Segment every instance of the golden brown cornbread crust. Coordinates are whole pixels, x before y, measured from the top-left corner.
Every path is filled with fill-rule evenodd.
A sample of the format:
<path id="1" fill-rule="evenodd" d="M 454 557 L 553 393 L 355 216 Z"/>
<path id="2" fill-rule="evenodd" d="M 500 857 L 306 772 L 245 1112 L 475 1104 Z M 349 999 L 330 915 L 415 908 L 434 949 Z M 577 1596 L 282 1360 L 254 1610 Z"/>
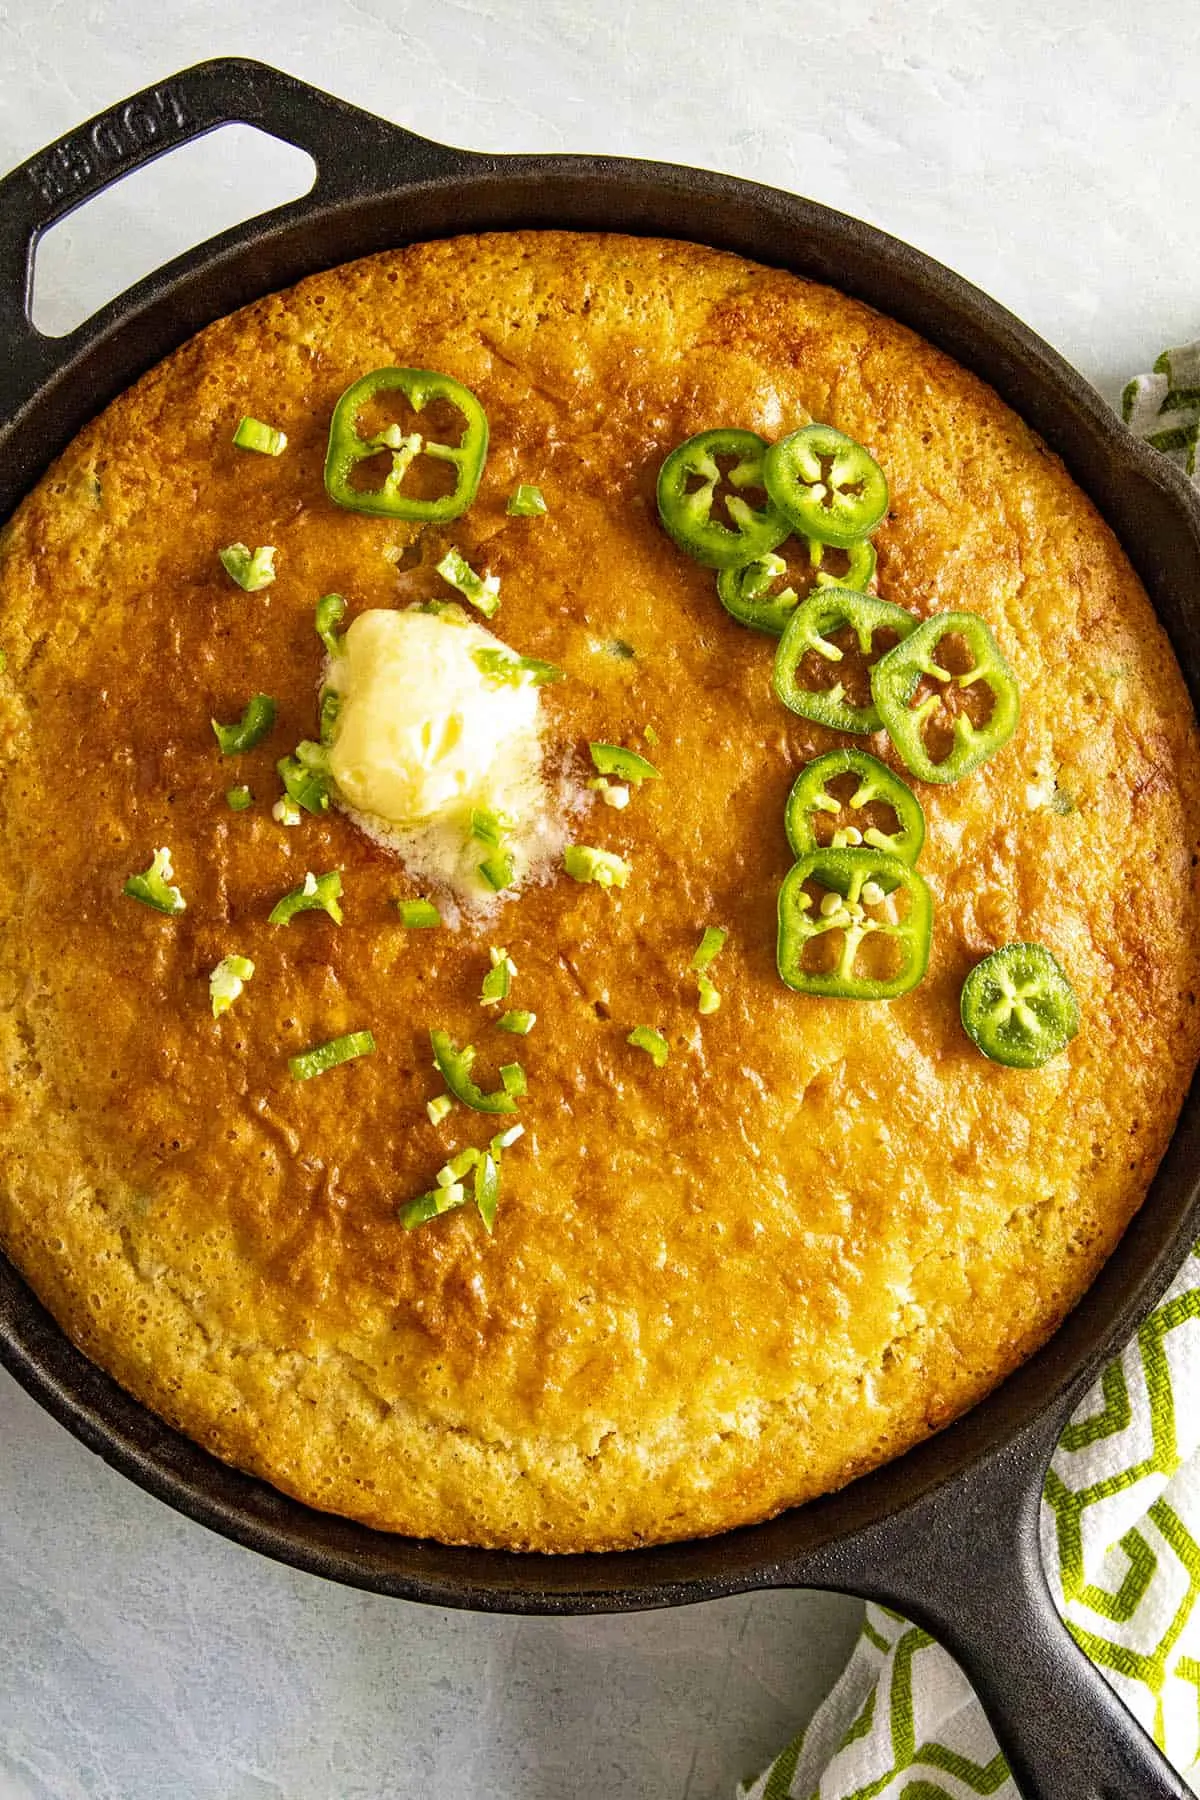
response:
<path id="1" fill-rule="evenodd" d="M 135 1394 L 217 1453 L 317 1506 L 441 1540 L 567 1551 L 715 1533 L 830 1489 L 909 1446 L 978 1399 L 1049 1334 L 1113 1248 L 1160 1158 L 1198 1053 L 1197 734 L 1181 678 L 1140 586 L 1109 531 L 1054 458 L 986 387 L 896 324 L 827 289 L 692 245 L 529 232 L 435 243 L 341 267 L 213 325 L 82 431 L 0 539 L 2 818 L 0 825 L 0 1242 L 73 1337 Z M 782 802 L 800 763 L 835 741 L 772 699 L 770 642 L 725 617 L 708 574 L 674 550 L 655 524 L 654 478 L 663 453 L 694 430 L 725 422 L 779 435 L 814 415 L 869 444 L 889 474 L 894 510 L 878 533 L 880 592 L 919 613 L 968 606 L 989 619 L 1023 686 L 1017 738 L 974 779 L 921 794 L 930 826 L 922 863 L 938 908 L 930 974 L 891 1006 L 812 1001 L 786 991 L 774 970 L 774 896 L 788 865 Z M 558 880 L 477 929 L 405 934 L 392 901 L 413 891 L 402 871 L 338 815 L 285 831 L 270 820 L 275 758 L 314 730 L 315 598 L 340 590 L 354 611 L 434 594 L 433 565 L 450 542 L 503 577 L 500 635 L 569 673 L 545 698 L 549 740 L 571 753 L 655 726 L 662 777 L 620 815 L 598 807 L 579 834 L 629 857 L 635 873 L 623 895 Z M 320 474 L 331 405 L 353 377 L 387 362 L 447 369 L 472 386 L 489 412 L 493 446 L 479 501 L 463 521 L 424 535 L 421 566 L 400 576 L 381 553 L 406 533 L 328 504 Z M 453 1148 L 485 1139 L 490 1122 L 459 1110 L 438 1130 L 426 1121 L 431 1023 L 477 1043 L 485 1078 L 514 1050 L 476 1003 L 492 942 L 507 945 L 538 1027 L 517 1049 L 529 1075 L 525 1141 L 509 1155 L 495 1239 L 465 1210 L 408 1235 L 395 1218 Z M 1078 989 L 1084 1028 L 1067 1053 L 1033 1075 L 987 1065 L 957 1024 L 960 981 L 980 954 L 1018 936 L 1050 944 Z M 279 728 L 252 756 L 222 762 L 209 729 L 260 688 L 279 700 Z M 375 1031 L 378 1055 L 305 1085 L 288 1078 L 287 1054 L 361 1025 Z M 304 871 L 343 870 L 346 924 L 312 913 L 279 931 L 266 912 Z M 189 911 L 167 920 L 121 897 L 122 881 L 168 844 Z M 687 959 L 705 923 L 727 924 L 719 1014 L 701 1021 Z M 278 580 L 256 596 L 232 587 L 215 552 L 233 539 L 278 545 Z M 230 950 L 254 957 L 258 973 L 230 1015 L 212 1022 L 206 974 Z M 237 452 L 229 438 L 242 411 L 286 429 L 290 448 L 278 461 Z M 674 1047 L 661 1073 L 624 1040 L 636 1022 L 660 1024 Z M 549 517 L 512 521 L 503 506 L 519 479 L 543 486 Z M 1065 816 L 1031 806 L 1028 785 L 1054 772 L 1077 806 Z M 235 816 L 222 794 L 247 780 L 257 809 Z"/>

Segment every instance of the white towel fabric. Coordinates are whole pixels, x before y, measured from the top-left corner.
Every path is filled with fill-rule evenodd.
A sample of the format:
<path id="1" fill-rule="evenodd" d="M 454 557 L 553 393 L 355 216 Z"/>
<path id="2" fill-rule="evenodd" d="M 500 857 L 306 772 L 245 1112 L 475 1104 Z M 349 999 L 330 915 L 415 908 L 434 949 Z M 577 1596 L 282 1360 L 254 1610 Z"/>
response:
<path id="1" fill-rule="evenodd" d="M 1054 1455 L 1042 1505 L 1042 1550 L 1055 1597 L 1076 1639 L 1174 1764 L 1200 1795 L 1200 1252 L 1197 1245 L 1164 1300 L 1085 1400 Z M 965 1800 L 976 1795 L 1020 1799 L 981 1709 L 957 1664 L 924 1632 L 885 1608 L 869 1604 L 858 1644 L 843 1675 L 811 1723 L 759 1778 L 738 1790 L 743 1800 Z M 1200 342 L 1163 353 L 1153 372 L 1130 381 L 1123 396 L 1123 415 L 1130 428 L 1196 477 L 1200 433 Z"/>

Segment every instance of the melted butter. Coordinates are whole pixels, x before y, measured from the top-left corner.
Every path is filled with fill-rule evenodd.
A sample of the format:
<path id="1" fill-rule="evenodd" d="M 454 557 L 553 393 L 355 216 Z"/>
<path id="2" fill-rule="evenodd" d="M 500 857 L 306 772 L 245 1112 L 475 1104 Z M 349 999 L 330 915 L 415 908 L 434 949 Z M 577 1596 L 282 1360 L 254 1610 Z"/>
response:
<path id="1" fill-rule="evenodd" d="M 474 658 L 480 650 L 512 654 L 490 631 L 459 615 L 373 609 L 358 615 L 345 634 L 342 653 L 328 663 L 325 682 L 341 696 L 329 761 L 340 804 L 374 839 L 399 854 L 419 880 L 447 887 L 471 904 L 495 897 L 477 870 L 491 848 L 471 836 L 472 812 L 488 812 L 506 820 L 504 846 L 513 858 L 515 884 L 527 876 L 535 864 L 556 853 L 558 839 L 542 774 L 539 689 L 530 682 L 500 683 L 487 677 Z"/>

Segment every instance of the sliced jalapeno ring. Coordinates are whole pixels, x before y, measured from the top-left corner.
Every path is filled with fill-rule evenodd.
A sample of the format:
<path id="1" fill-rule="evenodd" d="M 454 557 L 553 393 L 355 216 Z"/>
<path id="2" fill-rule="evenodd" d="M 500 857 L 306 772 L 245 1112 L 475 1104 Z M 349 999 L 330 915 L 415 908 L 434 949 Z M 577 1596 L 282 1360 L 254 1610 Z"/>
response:
<path id="1" fill-rule="evenodd" d="M 797 776 L 786 803 L 785 822 L 788 839 L 794 855 L 799 859 L 819 849 L 865 847 L 894 856 L 909 867 L 916 864 L 925 836 L 925 818 L 919 801 L 908 786 L 892 770 L 865 751 L 847 747 L 829 752 L 808 763 Z M 839 827 L 824 846 L 815 831 L 818 814 L 838 816 L 844 811 L 843 802 L 830 793 L 830 784 L 849 774 L 857 778 L 857 786 L 844 805 L 852 812 L 866 817 L 865 809 L 875 803 L 889 808 L 896 818 L 896 828 L 888 833 L 875 824 Z M 874 878 L 889 892 L 883 880 Z"/>
<path id="2" fill-rule="evenodd" d="M 1019 719 L 1020 704 L 1017 683 L 986 622 L 969 611 L 936 614 L 921 623 L 879 661 L 871 671 L 872 696 L 879 716 L 907 768 L 918 778 L 933 783 L 953 783 L 977 769 L 1012 737 Z M 935 691 L 914 706 L 912 702 L 923 676 L 933 679 L 945 691 L 962 690 L 980 681 L 991 693 L 994 706 L 986 723 L 977 727 L 963 711 L 955 713 L 950 730 L 950 747 L 945 757 L 935 760 L 924 738 L 926 722 L 942 708 L 942 695 Z M 948 637 L 963 639 L 974 661 L 965 673 L 955 674 L 938 663 L 938 646 Z"/>
<path id="3" fill-rule="evenodd" d="M 475 394 L 451 376 L 428 370 L 409 368 L 381 368 L 361 377 L 342 393 L 332 415 L 324 475 L 326 490 L 333 502 L 351 511 L 410 520 L 447 521 L 461 516 L 476 496 L 486 457 L 489 436 L 486 416 Z M 465 425 L 457 446 L 433 441 L 419 433 L 403 434 L 397 425 L 363 437 L 358 428 L 359 413 L 376 394 L 399 390 L 418 414 L 433 400 L 445 400 L 461 414 Z M 434 500 L 403 494 L 402 487 L 411 464 L 422 455 L 450 464 L 456 473 L 453 491 Z M 391 469 L 378 488 L 357 488 L 351 485 L 351 474 L 359 462 L 391 452 Z"/>
<path id="4" fill-rule="evenodd" d="M 917 626 L 915 617 L 903 608 L 875 597 L 842 588 L 826 588 L 813 593 L 796 608 L 780 640 L 774 661 L 773 684 L 777 697 L 795 713 L 839 731 L 866 735 L 881 728 L 882 720 L 874 702 L 860 707 L 847 700 L 844 682 L 839 679 L 829 688 L 811 688 L 800 684 L 801 664 L 810 651 L 834 665 L 843 661 L 843 651 L 831 641 L 833 633 L 848 625 L 854 631 L 863 656 L 870 656 L 876 633 L 887 630 L 904 641 Z"/>
<path id="5" fill-rule="evenodd" d="M 965 1031 L 982 1053 L 992 1061 L 1017 1069 L 1038 1069 L 1066 1047 L 1079 1031 L 1079 1006 L 1073 989 L 1057 958 L 1042 944 L 1017 942 L 993 951 L 971 970 L 961 990 L 960 1013 Z"/>
<path id="6" fill-rule="evenodd" d="M 877 563 L 877 556 L 874 546 L 865 538 L 843 547 L 824 542 L 814 537 L 806 538 L 815 587 L 831 586 L 865 593 L 875 574 Z M 831 554 L 846 557 L 846 568 L 839 573 L 825 567 Z"/>
<path id="7" fill-rule="evenodd" d="M 761 510 L 752 507 L 739 491 L 727 496 L 725 506 L 733 525 L 725 525 L 711 515 L 722 474 L 717 457 L 738 459 L 725 478 L 734 490 L 764 488 L 763 465 L 768 443 L 752 431 L 730 428 L 705 431 L 691 438 L 671 452 L 662 464 L 657 483 L 657 500 L 661 523 L 678 547 L 706 566 L 720 569 L 737 568 L 770 551 L 792 532 L 788 522 L 767 497 Z M 691 480 L 700 484 L 689 489 Z"/>
<path id="8" fill-rule="evenodd" d="M 932 902 L 929 889 L 917 871 L 898 858 L 876 849 L 816 849 L 797 861 L 781 885 L 778 904 L 777 966 L 782 980 L 796 992 L 825 997 L 870 1000 L 894 999 L 916 986 L 926 973 L 932 938 Z M 896 947 L 896 965 L 887 973 L 858 972 L 856 965 L 865 943 L 887 939 Z M 833 939 L 822 966 L 805 965 L 810 945 L 833 932 L 841 933 L 840 945 Z M 805 890 L 808 883 L 826 890 L 819 903 Z"/>
<path id="9" fill-rule="evenodd" d="M 778 584 L 789 576 L 785 558 L 771 551 L 738 568 L 720 570 L 717 577 L 718 597 L 731 616 L 746 626 L 777 636 L 781 635 L 803 595 L 789 582 L 781 588 Z M 877 560 L 873 547 L 866 540 L 843 551 L 809 538 L 807 542 L 809 567 L 804 597 L 815 588 L 836 587 L 864 592 L 874 574 Z M 824 568 L 829 550 L 846 559 L 847 567 L 838 575 Z"/>
<path id="10" fill-rule="evenodd" d="M 796 530 L 830 545 L 846 547 L 870 534 L 887 512 L 889 496 L 886 477 L 876 460 L 857 442 L 829 425 L 813 423 L 785 437 L 768 449 L 762 466 L 768 497 Z"/>

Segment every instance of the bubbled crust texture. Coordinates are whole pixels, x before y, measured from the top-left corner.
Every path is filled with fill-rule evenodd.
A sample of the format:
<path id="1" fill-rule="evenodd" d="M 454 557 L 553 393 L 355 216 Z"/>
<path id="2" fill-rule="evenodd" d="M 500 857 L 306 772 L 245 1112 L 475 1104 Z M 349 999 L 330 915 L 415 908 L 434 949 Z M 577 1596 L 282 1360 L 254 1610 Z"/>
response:
<path id="1" fill-rule="evenodd" d="M 346 265 L 218 323 L 149 375 L 80 436 L 18 513 L 3 539 L 0 1013 L 4 1052 L 0 1241 L 73 1337 L 138 1396 L 215 1452 L 317 1506 L 440 1540 L 567 1551 L 714 1533 L 828 1490 L 899 1452 L 974 1402 L 1046 1338 L 1113 1248 L 1161 1156 L 1197 1054 L 1196 737 L 1180 674 L 1125 556 L 1060 465 L 987 388 L 893 322 L 827 289 L 693 246 L 610 237 L 520 233 L 444 242 Z M 677 552 L 655 524 L 654 479 L 663 454 L 692 431 L 727 423 L 777 436 L 813 415 L 865 442 L 888 471 L 893 511 L 878 532 L 880 592 L 918 613 L 963 606 L 984 614 L 1013 662 L 1025 703 L 1017 738 L 973 779 L 921 793 L 930 826 L 922 863 L 938 909 L 929 978 L 894 1004 L 823 1003 L 786 990 L 774 971 L 775 893 L 789 863 L 781 814 L 796 769 L 835 741 L 772 699 L 770 642 L 725 617 L 708 574 Z M 394 911 L 404 872 L 337 815 L 287 832 L 270 821 L 274 758 L 314 728 L 314 599 L 337 589 L 356 610 L 434 594 L 433 566 L 449 543 L 502 576 L 501 636 L 569 673 L 544 699 L 548 738 L 582 772 L 585 742 L 657 729 L 662 777 L 620 815 L 598 806 L 578 835 L 628 856 L 634 875 L 622 895 L 561 880 L 520 896 L 493 926 L 406 935 Z M 381 552 L 416 534 L 332 507 L 320 479 L 326 426 L 338 393 L 363 371 L 391 362 L 449 370 L 480 394 L 493 430 L 482 494 L 467 518 L 419 538 L 420 565 L 399 576 Z M 529 1075 L 525 1141 L 510 1154 L 494 1240 L 467 1209 L 407 1235 L 395 1215 L 456 1146 L 484 1140 L 489 1122 L 459 1109 L 437 1130 L 426 1121 L 431 1023 L 478 1043 L 485 1081 L 516 1047 Z M 1084 1028 L 1067 1053 L 1032 1075 L 988 1065 L 960 1032 L 958 990 L 974 960 L 1018 936 L 1050 944 L 1078 989 Z M 476 1003 L 489 942 L 504 942 L 521 971 L 512 1001 L 539 1014 L 527 1041 L 501 1037 Z M 209 729 L 259 688 L 278 698 L 279 729 L 251 756 L 222 762 Z M 346 924 L 311 913 L 278 931 L 266 912 L 307 870 L 344 871 Z M 189 910 L 167 920 L 121 897 L 122 880 L 169 844 Z M 288 1053 L 368 1025 L 379 1053 L 305 1085 L 289 1080 Z M 216 549 L 234 539 L 279 546 L 277 582 L 246 596 L 221 574 Z M 732 933 L 716 971 L 723 1009 L 701 1021 L 686 964 L 704 924 Z M 205 977 L 228 951 L 253 956 L 259 971 L 232 1013 L 213 1023 Z M 238 453 L 229 438 L 243 410 L 287 430 L 280 460 Z M 1068 816 L 1029 807 L 1026 784 L 1051 769 L 1077 802 Z M 624 1039 L 642 1021 L 663 1027 L 673 1051 L 661 1073 Z M 520 479 L 543 486 L 549 517 L 510 521 L 503 504 Z M 258 796 L 253 814 L 229 813 L 223 790 L 244 779 Z"/>

